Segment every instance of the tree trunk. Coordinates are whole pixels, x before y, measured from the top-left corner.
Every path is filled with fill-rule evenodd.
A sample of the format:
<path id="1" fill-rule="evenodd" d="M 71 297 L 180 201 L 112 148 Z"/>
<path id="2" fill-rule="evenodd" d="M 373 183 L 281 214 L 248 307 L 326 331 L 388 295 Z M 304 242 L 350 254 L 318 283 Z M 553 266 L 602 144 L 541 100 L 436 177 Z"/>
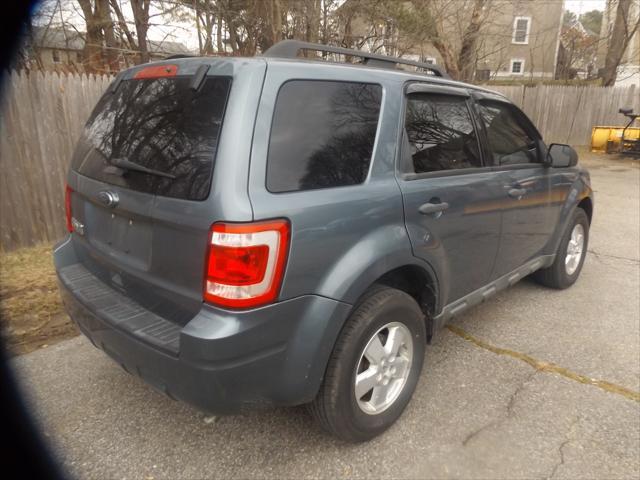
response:
<path id="1" fill-rule="evenodd" d="M 90 0 L 77 0 L 83 12 L 86 30 L 84 50 L 83 52 L 85 68 L 88 73 L 95 73 L 100 72 L 104 69 L 103 52 L 103 44 L 102 21 L 101 14 L 96 3 L 95 9 Z"/>
<path id="2" fill-rule="evenodd" d="M 132 56 L 130 51 L 137 51 L 138 49 L 137 43 L 128 26 L 119 5 L 118 0 L 110 0 L 111 7 L 116 15 L 117 22 L 120 32 L 120 40 L 122 47 L 126 47 L 130 52 L 124 52 L 123 56 L 127 67 L 131 65 L 131 60 Z"/>
<path id="3" fill-rule="evenodd" d="M 193 0 L 193 6 L 196 25 L 196 29 L 198 38 L 199 54 L 201 55 L 204 53 L 202 40 L 201 31 L 200 10 L 198 4 L 198 0 Z"/>
<path id="4" fill-rule="evenodd" d="M 109 71 L 113 73 L 119 71 L 118 52 L 118 47 L 115 35 L 114 26 L 109 7 L 109 0 L 96 0 L 96 7 L 101 20 L 101 24 L 104 34 L 104 38 L 106 45 L 106 57 Z"/>
<path id="5" fill-rule="evenodd" d="M 320 25 L 321 7 L 320 0 L 307 0 L 305 9 L 306 17 L 306 29 L 305 36 L 306 40 L 313 43 L 317 43 L 319 36 Z"/>
<path id="6" fill-rule="evenodd" d="M 474 69 L 476 61 L 478 35 L 483 22 L 482 15 L 482 11 L 485 4 L 485 0 L 475 0 L 470 20 L 470 22 L 464 32 L 462 39 L 460 51 L 458 57 L 458 62 L 459 80 L 469 82 L 473 80 Z"/>
<path id="7" fill-rule="evenodd" d="M 279 42 L 282 38 L 282 15 L 281 11 L 280 0 L 274 0 L 273 4 L 272 13 L 272 44 Z"/>
<path id="8" fill-rule="evenodd" d="M 220 14 L 218 14 L 217 25 L 216 45 L 216 49 L 218 53 L 224 52 L 223 47 L 223 40 L 222 36 L 223 30 L 223 25 L 222 18 Z"/>
<path id="9" fill-rule="evenodd" d="M 605 65 L 602 72 L 601 78 L 604 86 L 614 86 L 617 76 L 617 69 L 620 63 L 630 37 L 628 34 L 629 9 L 631 0 L 618 0 L 614 25 L 609 42 L 605 59 Z"/>
<path id="10" fill-rule="evenodd" d="M 460 77 L 460 73 L 457 62 L 455 56 L 450 47 L 450 46 L 438 38 L 434 38 L 436 39 L 432 39 L 432 43 L 437 50 L 440 54 L 443 60 L 446 72 L 455 80 L 458 80 Z"/>
<path id="11" fill-rule="evenodd" d="M 203 11 L 204 20 L 204 32 L 205 36 L 204 49 L 204 54 L 208 55 L 212 55 L 214 53 L 213 44 L 213 27 L 215 23 L 215 16 L 212 12 L 208 11 Z"/>
<path id="12" fill-rule="evenodd" d="M 139 55 L 139 63 L 147 63 L 150 59 L 148 48 L 147 33 L 149 26 L 149 12 L 150 0 L 130 0 L 136 31 Z"/>

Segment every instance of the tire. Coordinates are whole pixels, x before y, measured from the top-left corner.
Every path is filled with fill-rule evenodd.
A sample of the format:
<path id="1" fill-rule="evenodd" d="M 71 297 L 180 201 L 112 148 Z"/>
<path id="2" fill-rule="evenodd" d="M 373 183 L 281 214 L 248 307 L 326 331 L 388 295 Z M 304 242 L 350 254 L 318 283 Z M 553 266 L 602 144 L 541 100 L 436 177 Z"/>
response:
<path id="1" fill-rule="evenodd" d="M 337 340 L 328 364 L 324 379 L 316 398 L 309 406 L 310 412 L 323 429 L 341 439 L 350 442 L 360 442 L 368 440 L 384 432 L 398 419 L 411 399 L 423 366 L 426 336 L 424 315 L 417 303 L 411 296 L 399 290 L 382 286 L 374 286 L 357 305 L 346 322 Z M 360 398 L 356 398 L 356 378 L 359 370 L 366 377 L 376 381 L 377 390 L 373 389 Z M 381 360 L 375 363 L 368 361 L 373 352 L 378 353 L 385 352 Z M 398 349 L 398 354 L 394 357 L 392 345 L 399 345 L 403 338 L 405 343 Z M 365 388 L 370 384 L 362 382 L 361 387 Z M 383 347 L 382 351 L 375 346 Z"/>
<path id="2" fill-rule="evenodd" d="M 584 263 L 587 251 L 589 235 L 589 222 L 586 212 L 580 208 L 576 208 L 565 232 L 560 242 L 554 263 L 549 267 L 538 271 L 534 273 L 533 278 L 539 283 L 548 287 L 558 289 L 565 289 L 573 285 L 579 276 Z M 579 260 L 570 269 L 567 260 L 568 251 L 574 230 L 581 228 L 577 226 L 581 226 L 583 234 L 583 239 L 581 252 Z"/>

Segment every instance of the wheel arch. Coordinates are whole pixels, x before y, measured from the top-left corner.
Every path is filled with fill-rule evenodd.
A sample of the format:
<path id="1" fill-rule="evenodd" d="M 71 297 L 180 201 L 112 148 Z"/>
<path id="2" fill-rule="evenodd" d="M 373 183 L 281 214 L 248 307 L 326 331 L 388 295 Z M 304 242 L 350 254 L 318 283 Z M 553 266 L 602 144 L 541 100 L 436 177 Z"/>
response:
<path id="1" fill-rule="evenodd" d="M 361 297 L 365 295 L 376 285 L 381 285 L 397 289 L 406 293 L 412 297 L 418 304 L 425 316 L 427 339 L 430 340 L 433 335 L 433 319 L 438 312 L 440 307 L 439 294 L 439 288 L 436 274 L 430 266 L 411 263 L 406 264 L 390 269 L 369 283 L 362 293 Z M 355 309 L 359 302 L 354 305 Z"/>
<path id="2" fill-rule="evenodd" d="M 589 224 L 591 224 L 593 213 L 593 193 L 589 185 L 583 179 L 579 179 L 573 183 L 562 208 L 559 219 L 556 225 L 556 228 L 548 244 L 547 252 L 551 254 L 555 254 L 563 234 L 574 212 L 578 208 L 584 210 L 589 220 Z"/>
<path id="3" fill-rule="evenodd" d="M 593 212 L 593 203 L 592 199 L 588 196 L 584 198 L 578 203 L 577 208 L 582 208 L 580 209 L 584 210 L 587 215 L 589 222 L 589 224 L 591 224 Z"/>

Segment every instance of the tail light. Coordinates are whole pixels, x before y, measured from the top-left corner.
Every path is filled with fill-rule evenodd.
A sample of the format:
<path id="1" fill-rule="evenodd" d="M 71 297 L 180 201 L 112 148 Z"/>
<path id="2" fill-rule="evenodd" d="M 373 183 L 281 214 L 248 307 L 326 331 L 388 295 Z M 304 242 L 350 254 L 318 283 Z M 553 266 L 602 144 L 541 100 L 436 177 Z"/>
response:
<path id="1" fill-rule="evenodd" d="M 66 222 L 66 226 L 69 233 L 73 232 L 72 216 L 71 199 L 71 195 L 73 191 L 67 184 L 65 191 L 65 202 Z"/>
<path id="2" fill-rule="evenodd" d="M 241 224 L 225 223 L 216 223 L 212 225 L 209 240 L 204 286 L 204 300 L 210 303 L 233 308 L 248 308 L 270 303 L 276 299 L 282 282 L 288 251 L 290 232 L 289 222 L 285 220 L 274 220 L 270 221 Z"/>

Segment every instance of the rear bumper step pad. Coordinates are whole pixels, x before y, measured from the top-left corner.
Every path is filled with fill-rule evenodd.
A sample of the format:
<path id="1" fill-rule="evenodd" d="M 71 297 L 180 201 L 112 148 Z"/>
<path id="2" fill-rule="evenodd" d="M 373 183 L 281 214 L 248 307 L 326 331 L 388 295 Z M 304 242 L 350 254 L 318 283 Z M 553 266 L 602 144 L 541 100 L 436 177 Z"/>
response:
<path id="1" fill-rule="evenodd" d="M 116 327 L 129 333 L 135 337 L 173 355 L 177 355 L 179 351 L 179 340 L 182 327 L 171 322 L 142 307 L 124 295 L 107 285 L 96 277 L 81 264 L 78 263 L 61 268 L 58 272 L 60 279 L 71 293 L 83 304 L 97 316 Z"/>

